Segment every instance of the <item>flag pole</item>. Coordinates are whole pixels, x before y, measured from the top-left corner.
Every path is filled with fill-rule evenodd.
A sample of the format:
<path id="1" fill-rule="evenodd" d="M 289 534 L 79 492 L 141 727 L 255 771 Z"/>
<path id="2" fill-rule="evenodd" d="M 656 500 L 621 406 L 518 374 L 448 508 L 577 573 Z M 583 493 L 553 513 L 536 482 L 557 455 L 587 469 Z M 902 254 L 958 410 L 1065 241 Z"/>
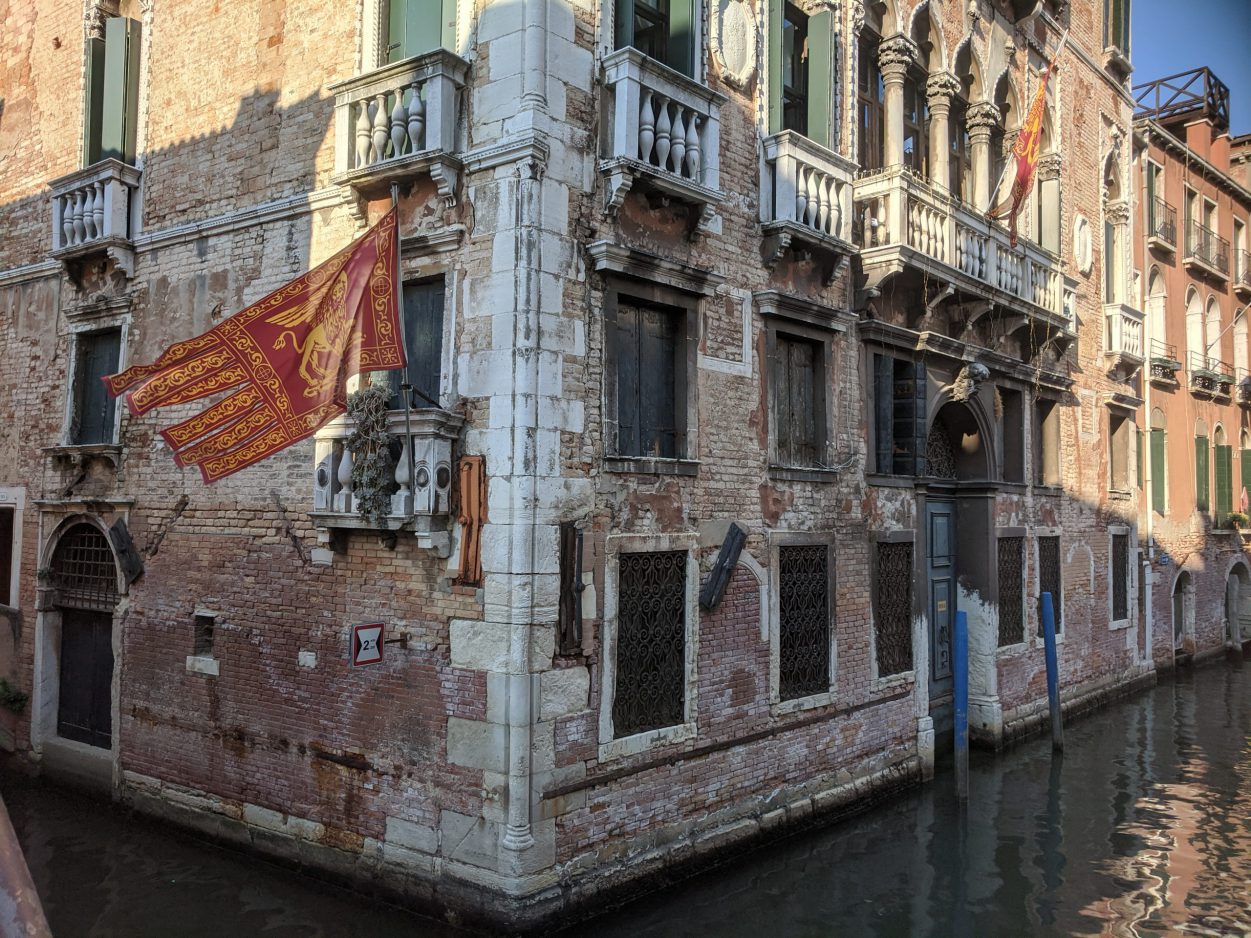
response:
<path id="1" fill-rule="evenodd" d="M 404 407 L 405 423 L 405 440 L 403 450 L 407 455 L 408 484 L 410 504 L 409 513 L 415 513 L 416 504 L 415 495 L 415 460 L 411 430 L 411 395 L 412 387 L 408 370 L 409 347 L 407 343 L 405 311 L 403 305 L 403 291 L 400 279 L 402 258 L 400 228 L 398 214 L 398 183 L 392 182 L 391 187 L 392 210 L 396 212 L 395 240 L 396 274 L 395 286 L 400 334 L 405 364 L 400 387 Z"/>

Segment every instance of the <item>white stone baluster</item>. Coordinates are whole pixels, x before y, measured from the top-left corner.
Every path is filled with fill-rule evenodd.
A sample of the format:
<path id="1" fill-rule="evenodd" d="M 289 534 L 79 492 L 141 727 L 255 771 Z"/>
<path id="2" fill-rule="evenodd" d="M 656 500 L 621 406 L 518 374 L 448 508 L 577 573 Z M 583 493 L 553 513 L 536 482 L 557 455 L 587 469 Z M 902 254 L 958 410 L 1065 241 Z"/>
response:
<path id="1" fill-rule="evenodd" d="M 386 105 L 387 94 L 383 92 L 377 95 L 373 107 L 373 130 L 372 139 L 375 156 L 374 162 L 379 162 L 387 158 L 387 146 L 389 138 L 388 127 L 388 109 Z"/>
<path id="2" fill-rule="evenodd" d="M 701 153 L 698 130 L 700 119 L 698 115 L 692 113 L 689 118 L 686 135 L 685 147 L 686 151 L 686 176 L 698 182 L 701 178 Z"/>
<path id="3" fill-rule="evenodd" d="M 368 101 L 361 101 L 355 106 L 359 109 L 356 124 L 355 168 L 367 167 L 372 162 L 370 158 L 372 125 L 369 113 L 370 105 Z"/>
<path id="4" fill-rule="evenodd" d="M 84 218 L 84 203 L 83 192 L 77 189 L 74 193 L 73 220 L 73 236 L 72 243 L 76 245 L 82 243 L 85 235 Z"/>
<path id="5" fill-rule="evenodd" d="M 404 104 L 405 88 L 400 88 L 396 93 L 394 106 L 391 111 L 391 126 L 390 137 L 393 157 L 399 157 L 403 152 L 403 146 L 408 137 L 407 128 L 408 114 Z"/>
<path id="6" fill-rule="evenodd" d="M 675 121 L 671 133 L 671 149 L 670 158 L 673 172 L 678 175 L 683 174 L 685 151 L 686 127 L 686 109 L 679 105 L 676 108 Z"/>
<path id="7" fill-rule="evenodd" d="M 412 93 L 408 107 L 407 127 L 410 144 L 410 153 L 420 152 L 424 147 L 425 105 L 422 99 L 420 86 L 415 80 L 410 87 Z"/>
<path id="8" fill-rule="evenodd" d="M 411 514 L 413 509 L 412 490 L 411 492 L 410 454 L 411 438 L 406 434 L 402 434 L 402 448 L 395 471 L 395 480 L 398 486 L 398 490 L 392 497 L 392 514 L 404 516 Z"/>
<path id="9" fill-rule="evenodd" d="M 96 233 L 96 237 L 103 237 L 105 233 L 104 223 L 105 203 L 105 186 L 103 182 L 96 181 L 95 185 L 95 196 L 93 208 L 93 222 Z M 119 234 L 119 232 L 114 232 L 114 234 Z M 121 235 L 126 232 L 120 232 Z"/>
<path id="10" fill-rule="evenodd" d="M 67 193 L 60 198 L 62 234 L 62 247 L 74 244 L 73 219 L 73 203 L 72 194 Z"/>
<path id="11" fill-rule="evenodd" d="M 643 87 L 640 104 L 638 140 L 639 150 L 639 159 L 645 163 L 651 163 L 651 155 L 655 140 L 655 114 L 652 91 Z"/>
<path id="12" fill-rule="evenodd" d="M 671 143 L 671 132 L 672 124 L 669 112 L 670 103 L 669 99 L 658 96 L 659 106 L 659 114 L 655 128 L 655 153 L 656 157 L 653 163 L 663 169 L 667 167 Z"/>
<path id="13" fill-rule="evenodd" d="M 344 445 L 337 472 L 337 478 L 339 485 L 339 490 L 334 499 L 335 510 L 344 513 L 352 511 L 352 467 L 352 458 L 350 450 Z"/>

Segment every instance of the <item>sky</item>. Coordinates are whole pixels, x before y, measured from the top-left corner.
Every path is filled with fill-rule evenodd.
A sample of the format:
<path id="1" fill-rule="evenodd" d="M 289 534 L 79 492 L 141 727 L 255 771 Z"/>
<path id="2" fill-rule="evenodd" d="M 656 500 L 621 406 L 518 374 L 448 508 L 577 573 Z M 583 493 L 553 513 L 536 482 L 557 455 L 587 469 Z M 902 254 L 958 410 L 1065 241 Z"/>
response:
<path id="1" fill-rule="evenodd" d="M 1231 118 L 1230 133 L 1235 136 L 1251 132 L 1251 0 L 1133 0 L 1131 30 L 1132 84 L 1137 85 L 1206 65 L 1230 90 Z"/>

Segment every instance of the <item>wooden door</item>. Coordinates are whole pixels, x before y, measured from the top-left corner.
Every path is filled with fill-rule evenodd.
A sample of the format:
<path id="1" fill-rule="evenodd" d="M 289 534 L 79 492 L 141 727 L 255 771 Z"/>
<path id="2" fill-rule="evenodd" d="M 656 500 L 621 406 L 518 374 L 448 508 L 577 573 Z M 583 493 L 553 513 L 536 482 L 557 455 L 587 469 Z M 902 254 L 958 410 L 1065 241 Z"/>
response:
<path id="1" fill-rule="evenodd" d="M 62 609 L 62 625 L 58 719 L 58 733 L 61 737 L 103 748 L 111 748 L 111 691 L 113 664 L 111 613 L 73 609 Z"/>
<path id="2" fill-rule="evenodd" d="M 928 615 L 930 630 L 930 696 L 932 705 L 939 700 L 949 697 L 952 691 L 952 637 L 957 595 L 956 558 L 955 505 L 949 501 L 931 500 L 926 506 L 928 549 Z"/>

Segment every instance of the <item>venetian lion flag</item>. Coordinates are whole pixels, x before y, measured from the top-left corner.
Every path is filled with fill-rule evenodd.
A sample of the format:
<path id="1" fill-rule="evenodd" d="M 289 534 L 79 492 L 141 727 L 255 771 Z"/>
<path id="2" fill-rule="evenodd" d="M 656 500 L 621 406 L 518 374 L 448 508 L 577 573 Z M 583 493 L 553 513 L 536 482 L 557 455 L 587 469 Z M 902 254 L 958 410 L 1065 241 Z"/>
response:
<path id="1" fill-rule="evenodd" d="M 194 416 L 161 431 L 179 466 L 198 466 L 206 484 L 230 475 L 306 438 L 346 409 L 346 379 L 363 371 L 404 368 L 406 364 L 398 316 L 397 216 L 394 207 L 382 220 L 352 244 L 318 266 L 197 337 L 173 344 L 152 365 L 138 365 L 103 379 L 111 395 L 124 394 L 131 413 L 139 416 L 159 407 L 181 404 L 225 393 L 224 397 Z"/>
<path id="2" fill-rule="evenodd" d="M 1051 74 L 1067 39 L 1067 30 L 1062 37 L 1032 101 L 1030 109 L 1011 152 L 1016 161 L 1013 183 L 1008 197 L 996 207 L 990 209 L 987 214 L 992 218 L 1009 217 L 1010 240 L 1013 247 L 1017 246 L 1017 219 L 1023 205 L 1031 190 L 1039 156 L 1043 121 L 1046 105 L 1046 91 Z"/>

